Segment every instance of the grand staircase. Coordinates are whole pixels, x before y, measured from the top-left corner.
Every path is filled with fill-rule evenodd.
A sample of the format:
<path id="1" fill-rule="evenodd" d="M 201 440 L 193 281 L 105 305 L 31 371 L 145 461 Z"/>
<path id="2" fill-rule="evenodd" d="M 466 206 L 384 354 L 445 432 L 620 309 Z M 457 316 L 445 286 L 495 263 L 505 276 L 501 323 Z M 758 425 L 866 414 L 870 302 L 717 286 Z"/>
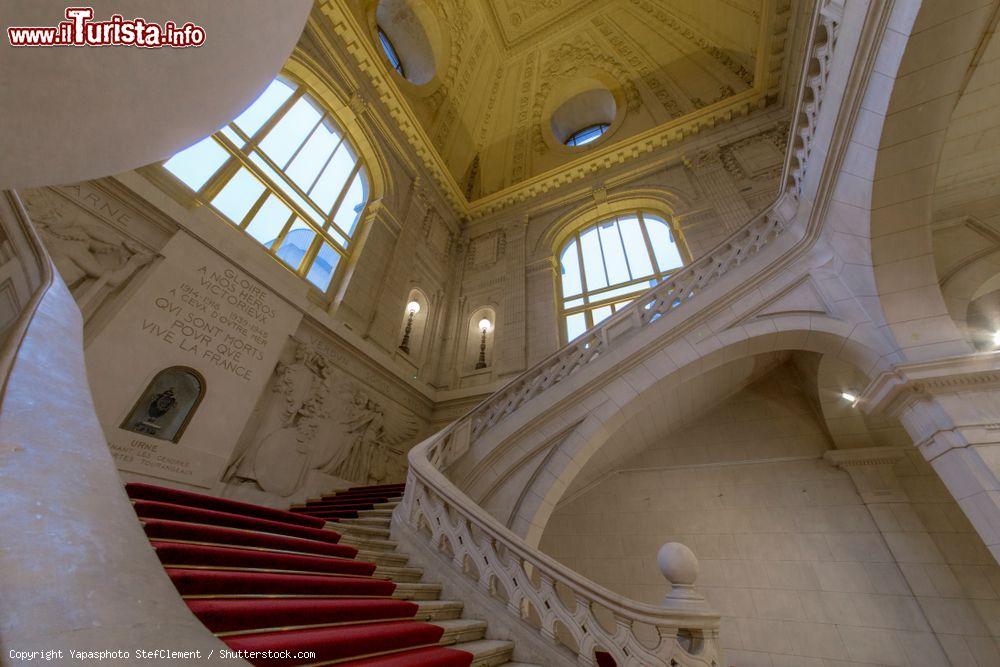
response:
<path id="1" fill-rule="evenodd" d="M 440 600 L 441 585 L 422 581 L 422 569 L 407 566 L 408 559 L 389 538 L 390 517 L 403 492 L 403 485 L 357 487 L 331 494 L 286 511 L 147 484 L 129 483 L 125 488 L 154 550 L 184 601 L 201 622 L 235 652 L 289 651 L 287 657 L 277 658 L 244 654 L 251 664 L 275 666 L 348 664 L 369 667 L 405 667 L 416 666 L 469 667 L 513 666 L 513 642 L 486 639 L 486 621 L 462 618 L 463 602 Z M 311 651 L 316 657 L 298 656 Z"/>

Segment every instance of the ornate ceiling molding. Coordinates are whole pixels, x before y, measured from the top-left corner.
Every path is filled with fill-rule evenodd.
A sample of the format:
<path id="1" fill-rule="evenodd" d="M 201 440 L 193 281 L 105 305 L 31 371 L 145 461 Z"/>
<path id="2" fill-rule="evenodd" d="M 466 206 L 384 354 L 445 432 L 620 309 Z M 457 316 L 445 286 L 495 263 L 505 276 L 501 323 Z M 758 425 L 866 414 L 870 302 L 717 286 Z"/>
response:
<path id="1" fill-rule="evenodd" d="M 762 3 L 755 70 L 752 74 L 724 53 L 718 54 L 709 48 L 707 53 L 745 80 L 753 80 L 754 86 L 628 138 L 594 149 L 567 163 L 563 163 L 543 173 L 531 176 L 491 194 L 470 201 L 466 194 L 474 195 L 473 190 L 460 184 L 451 172 L 440 153 L 442 143 L 450 132 L 450 121 L 439 124 L 430 136 L 414 112 L 406 96 L 388 74 L 376 46 L 356 17 L 343 3 L 321 0 L 318 7 L 327 24 L 320 28 L 332 31 L 377 92 L 379 101 L 458 218 L 473 221 L 483 218 L 506 208 L 588 178 L 596 172 L 626 164 L 664 148 L 675 146 L 697 134 L 747 116 L 753 112 L 765 108 L 773 98 L 773 41 L 786 39 L 787 9 L 775 8 L 779 4 L 772 0 Z M 492 119 L 482 118 L 475 130 L 477 137 L 482 137 Z M 490 97 L 495 97 L 502 77 L 496 76 Z M 461 77 L 460 73 L 449 66 L 448 77 Z M 695 43 L 706 39 L 689 30 Z M 525 150 L 530 144 L 530 130 L 525 139 Z M 774 20 L 777 11 L 785 20 Z M 467 75 L 473 67 L 461 67 Z M 648 0 L 631 0 L 640 4 Z"/>

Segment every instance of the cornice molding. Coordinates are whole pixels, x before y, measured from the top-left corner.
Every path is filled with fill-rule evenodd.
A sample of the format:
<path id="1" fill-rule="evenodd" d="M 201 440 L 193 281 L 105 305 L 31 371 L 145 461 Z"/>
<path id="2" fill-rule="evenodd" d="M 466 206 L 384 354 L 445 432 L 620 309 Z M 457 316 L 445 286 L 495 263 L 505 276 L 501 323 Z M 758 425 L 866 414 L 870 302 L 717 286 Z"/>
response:
<path id="1" fill-rule="evenodd" d="M 857 404 L 867 413 L 897 415 L 914 402 L 926 397 L 940 394 L 1000 388 L 1000 351 L 996 351 L 924 362 L 897 365 L 892 369 L 877 376 L 860 394 Z"/>
<path id="2" fill-rule="evenodd" d="M 393 120 L 458 218 L 474 221 L 513 205 L 587 178 L 598 171 L 620 165 L 663 148 L 677 145 L 694 135 L 751 114 L 768 106 L 770 82 L 764 72 L 770 56 L 763 47 L 771 40 L 765 39 L 762 46 L 753 87 L 679 118 L 662 124 L 632 137 L 595 150 L 572 161 L 470 202 L 434 147 L 434 143 L 414 114 L 405 96 L 387 73 L 375 46 L 350 10 L 341 3 L 330 0 L 320 0 L 320 13 L 328 19 L 330 28 L 342 41 L 348 53 L 356 60 L 357 68 L 367 76 L 385 110 Z"/>
<path id="3" fill-rule="evenodd" d="M 839 450 L 829 450 L 822 455 L 825 461 L 841 469 L 873 466 L 894 465 L 906 456 L 906 449 L 901 447 L 872 447 L 866 448 Z"/>

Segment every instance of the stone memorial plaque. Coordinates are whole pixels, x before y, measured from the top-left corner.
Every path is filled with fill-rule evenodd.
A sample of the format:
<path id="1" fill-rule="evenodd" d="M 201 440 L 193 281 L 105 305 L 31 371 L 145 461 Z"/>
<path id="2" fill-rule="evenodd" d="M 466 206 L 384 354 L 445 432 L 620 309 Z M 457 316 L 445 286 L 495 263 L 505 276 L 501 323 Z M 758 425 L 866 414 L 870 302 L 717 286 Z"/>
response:
<path id="1" fill-rule="evenodd" d="M 261 392 L 267 383 L 286 339 L 297 327 L 302 315 L 259 282 L 186 233 L 180 231 L 163 247 L 163 257 L 86 349 L 95 406 L 121 469 L 197 485 L 206 480 L 217 480 Z M 205 379 L 204 395 L 176 444 L 145 433 L 131 433 L 120 428 L 154 376 L 170 367 L 191 368 Z"/>

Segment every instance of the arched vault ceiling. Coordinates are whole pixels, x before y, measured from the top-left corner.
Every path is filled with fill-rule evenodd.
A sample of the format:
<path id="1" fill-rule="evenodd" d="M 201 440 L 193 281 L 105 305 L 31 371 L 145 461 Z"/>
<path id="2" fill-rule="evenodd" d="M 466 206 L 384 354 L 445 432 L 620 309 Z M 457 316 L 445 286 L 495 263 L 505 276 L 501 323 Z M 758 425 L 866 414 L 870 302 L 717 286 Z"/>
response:
<path id="1" fill-rule="evenodd" d="M 411 0 L 426 4 L 437 21 L 437 50 L 448 54 L 430 85 L 414 86 L 387 72 L 380 54 L 370 45 L 374 19 L 373 3 L 360 3 L 349 17 L 330 3 L 323 8 L 335 31 L 349 42 L 354 29 L 359 48 L 350 49 L 396 117 L 420 127 L 409 132 L 419 154 L 428 151 L 466 202 L 475 202 L 561 172 L 585 168 L 588 159 L 614 165 L 707 127 L 712 127 L 780 101 L 796 12 L 809 12 L 809 3 L 793 3 L 788 0 Z M 583 81 L 599 81 L 614 91 L 619 109 L 625 108 L 602 141 L 585 150 L 571 151 L 551 137 L 550 113 L 560 100 L 587 85 Z"/>

